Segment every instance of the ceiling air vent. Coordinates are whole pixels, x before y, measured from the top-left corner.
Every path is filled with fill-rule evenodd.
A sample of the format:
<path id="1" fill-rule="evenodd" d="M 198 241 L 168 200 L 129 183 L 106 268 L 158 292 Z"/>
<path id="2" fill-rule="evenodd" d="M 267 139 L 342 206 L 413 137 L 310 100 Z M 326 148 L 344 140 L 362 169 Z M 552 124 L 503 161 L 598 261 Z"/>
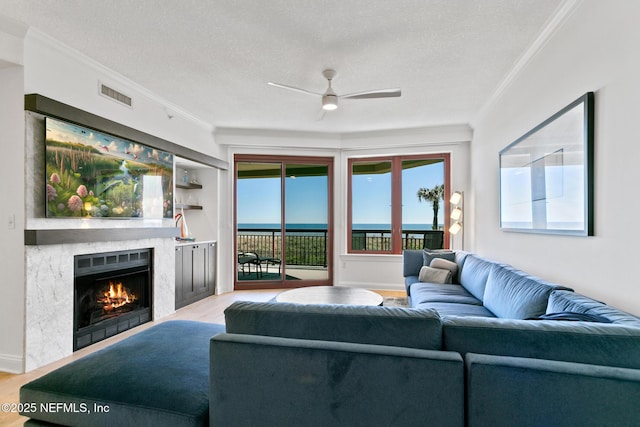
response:
<path id="1" fill-rule="evenodd" d="M 125 105 L 132 108 L 132 98 L 120 92 L 101 83 L 100 84 L 100 94 L 113 100 L 117 102 Z"/>

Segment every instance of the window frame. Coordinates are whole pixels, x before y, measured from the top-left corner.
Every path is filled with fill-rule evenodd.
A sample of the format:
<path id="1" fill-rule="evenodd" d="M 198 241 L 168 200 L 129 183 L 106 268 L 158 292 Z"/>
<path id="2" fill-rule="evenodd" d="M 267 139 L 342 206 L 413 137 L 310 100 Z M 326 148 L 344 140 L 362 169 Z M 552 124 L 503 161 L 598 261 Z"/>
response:
<path id="1" fill-rule="evenodd" d="M 431 153 L 427 154 L 400 155 L 384 156 L 360 157 L 348 158 L 347 175 L 347 222 L 346 226 L 347 254 L 363 254 L 396 255 L 402 254 L 402 169 L 402 162 L 406 160 L 425 160 L 440 159 L 444 161 L 444 195 L 443 199 L 444 227 L 444 248 L 449 250 L 450 244 L 449 228 L 450 224 L 450 204 L 448 195 L 451 195 L 450 164 L 450 153 Z M 391 162 L 391 245 L 390 250 L 354 250 L 352 246 L 352 235 L 353 229 L 352 216 L 353 164 L 364 162 L 383 162 L 385 161 Z"/>

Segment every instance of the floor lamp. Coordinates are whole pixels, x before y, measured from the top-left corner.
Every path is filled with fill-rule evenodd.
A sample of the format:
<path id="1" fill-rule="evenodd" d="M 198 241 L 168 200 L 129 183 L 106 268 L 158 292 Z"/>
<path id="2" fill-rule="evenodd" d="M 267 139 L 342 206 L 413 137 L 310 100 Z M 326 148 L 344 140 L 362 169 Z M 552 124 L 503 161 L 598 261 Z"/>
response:
<path id="1" fill-rule="evenodd" d="M 452 209 L 450 217 L 454 222 L 449 229 L 450 234 L 454 236 L 460 233 L 461 237 L 461 250 L 464 250 L 464 239 L 463 220 L 464 198 L 464 192 L 460 191 L 456 191 L 452 193 L 449 201 L 454 208 Z"/>

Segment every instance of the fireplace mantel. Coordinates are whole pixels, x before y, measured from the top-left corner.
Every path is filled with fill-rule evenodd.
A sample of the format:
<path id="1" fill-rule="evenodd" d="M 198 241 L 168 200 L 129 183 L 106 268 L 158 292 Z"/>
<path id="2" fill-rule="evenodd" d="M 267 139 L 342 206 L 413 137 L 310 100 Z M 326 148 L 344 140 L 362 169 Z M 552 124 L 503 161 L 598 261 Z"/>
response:
<path id="1" fill-rule="evenodd" d="M 179 228 L 171 227 L 140 227 L 138 228 L 104 228 L 88 229 L 84 228 L 66 229 L 48 229 L 26 230 L 24 232 L 25 245 L 45 245 L 75 243 L 82 243 L 147 239 L 150 238 L 171 238 L 179 236 L 180 232 Z"/>

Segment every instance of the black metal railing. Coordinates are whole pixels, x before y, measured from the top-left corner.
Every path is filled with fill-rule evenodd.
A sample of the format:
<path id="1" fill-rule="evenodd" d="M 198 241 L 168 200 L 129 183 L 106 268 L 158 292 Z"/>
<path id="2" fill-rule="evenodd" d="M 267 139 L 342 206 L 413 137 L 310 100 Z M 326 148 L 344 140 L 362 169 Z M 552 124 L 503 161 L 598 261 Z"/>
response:
<path id="1" fill-rule="evenodd" d="M 318 266 L 327 267 L 327 257 L 328 231 L 324 229 L 289 228 L 285 230 L 286 265 Z M 282 234 L 280 230 L 261 228 L 244 229 L 238 230 L 238 253 L 256 253 L 261 257 L 266 257 L 282 259 Z M 352 250 L 357 251 L 391 251 L 391 230 L 352 230 Z M 436 236 L 436 241 L 431 248 L 437 249 L 442 247 L 442 231 L 422 230 L 402 230 L 402 249 L 423 249 L 429 238 Z"/>
<path id="2" fill-rule="evenodd" d="M 327 229 L 310 229 L 288 228 L 285 233 L 286 265 L 298 265 L 327 267 L 327 256 L 328 234 Z M 242 229 L 238 231 L 238 252 L 256 253 L 261 257 L 266 257 L 282 259 L 282 233 L 278 230 L 259 228 L 253 229 Z"/>

